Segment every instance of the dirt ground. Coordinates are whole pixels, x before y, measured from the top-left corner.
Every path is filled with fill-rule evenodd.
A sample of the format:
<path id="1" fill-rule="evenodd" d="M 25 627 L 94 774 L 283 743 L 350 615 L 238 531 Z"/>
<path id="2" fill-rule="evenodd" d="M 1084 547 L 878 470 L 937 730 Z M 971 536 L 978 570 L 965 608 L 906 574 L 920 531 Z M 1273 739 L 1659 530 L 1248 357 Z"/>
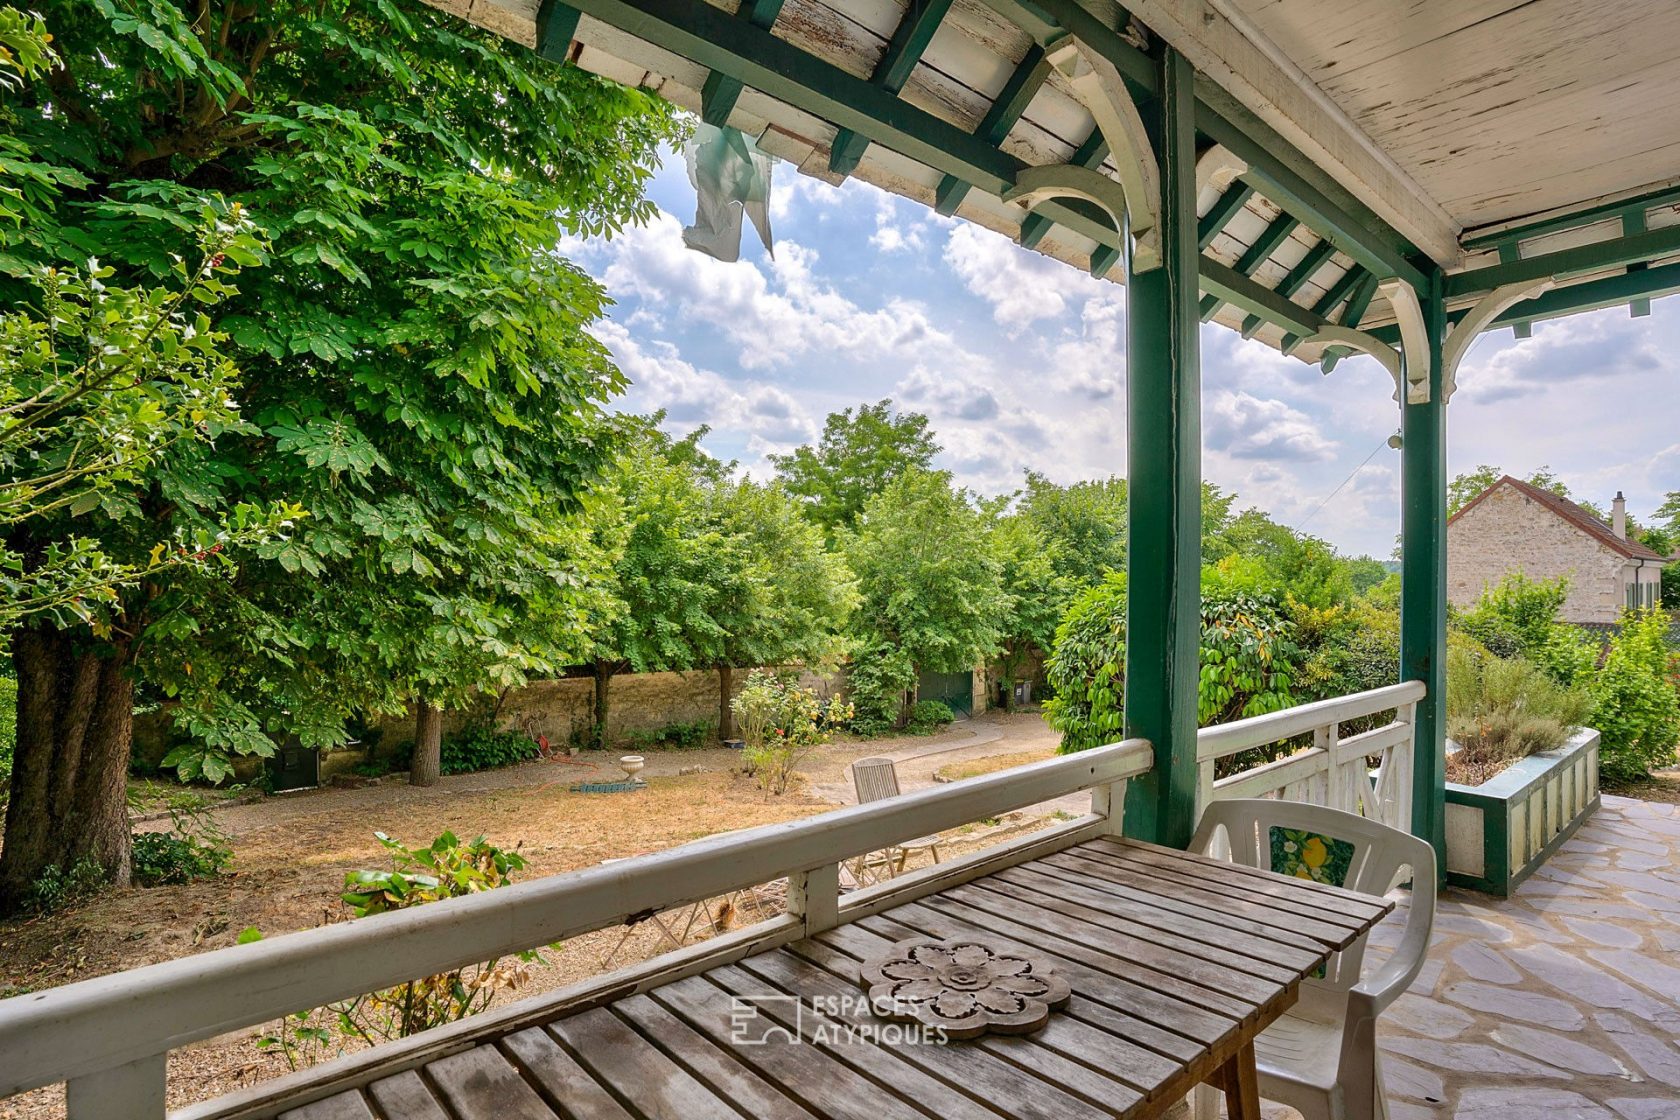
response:
<path id="1" fill-rule="evenodd" d="M 373 832 L 382 831 L 415 847 L 448 829 L 466 840 L 481 833 L 503 847 L 517 847 L 531 863 L 522 878 L 540 877 L 667 848 L 705 836 L 817 813 L 852 800 L 848 765 L 860 756 L 894 757 L 904 790 L 927 786 L 940 767 L 1000 756 L 1048 756 L 1056 739 L 1035 713 L 982 715 L 930 737 L 830 744 L 802 760 L 795 789 L 773 798 L 733 770 L 739 755 L 726 750 L 647 753 L 646 789 L 628 793 L 586 794 L 570 792 L 573 782 L 621 780 L 616 753 L 585 752 L 570 760 L 533 762 L 511 769 L 447 777 L 431 789 L 416 789 L 395 778 L 366 788 L 309 791 L 218 807 L 214 818 L 230 837 L 235 866 L 218 879 L 181 886 L 108 892 L 86 904 L 27 922 L 0 923 L 0 994 L 18 994 L 232 945 L 241 930 L 252 925 L 270 936 L 344 919 L 338 896 L 346 871 L 387 865 Z M 255 1028 L 183 1049 L 171 1055 L 169 1104 L 173 1109 L 287 1072 L 283 1058 L 256 1050 L 255 1039 L 266 1031 Z M 643 923 L 621 947 L 622 928 L 576 938 L 532 972 L 525 995 L 550 990 L 671 948 L 653 923 Z M 63 1116 L 62 1090 L 54 1088 L 0 1101 L 0 1120 L 46 1120 Z M 1059 808 L 1052 805 L 950 838 L 947 853 L 992 840 L 1000 830 L 1031 827 Z M 138 827 L 167 828 L 168 820 L 153 820 Z"/>

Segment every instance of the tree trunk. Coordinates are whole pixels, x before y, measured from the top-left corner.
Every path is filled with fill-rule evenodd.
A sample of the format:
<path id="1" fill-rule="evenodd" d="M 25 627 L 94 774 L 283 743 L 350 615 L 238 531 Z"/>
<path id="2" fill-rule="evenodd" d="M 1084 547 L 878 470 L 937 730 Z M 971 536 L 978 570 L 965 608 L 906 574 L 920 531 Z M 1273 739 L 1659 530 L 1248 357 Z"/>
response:
<path id="1" fill-rule="evenodd" d="M 17 630 L 12 637 L 12 659 L 17 681 L 17 738 L 0 863 L 0 913 L 15 912 L 26 900 L 31 887 L 49 866 L 67 871 L 82 859 L 96 861 L 113 884 L 127 886 L 131 877 L 131 836 L 125 795 L 131 744 L 133 697 L 129 643 L 91 643 L 84 634 L 45 627 Z"/>
<path id="2" fill-rule="evenodd" d="M 605 661 L 595 661 L 594 666 L 594 708 L 593 745 L 598 749 L 606 749 L 608 745 L 609 691 L 610 681 L 614 671 L 613 665 Z"/>
<path id="3" fill-rule="evenodd" d="M 720 741 L 726 741 L 736 738 L 736 727 L 731 703 L 733 690 L 732 683 L 732 667 L 727 664 L 719 664 L 717 668 L 719 679 L 720 700 L 718 734 Z"/>
<path id="4" fill-rule="evenodd" d="M 422 698 L 415 700 L 416 724 L 416 736 L 410 771 L 410 785 L 429 786 L 436 784 L 441 774 L 441 710 Z"/>

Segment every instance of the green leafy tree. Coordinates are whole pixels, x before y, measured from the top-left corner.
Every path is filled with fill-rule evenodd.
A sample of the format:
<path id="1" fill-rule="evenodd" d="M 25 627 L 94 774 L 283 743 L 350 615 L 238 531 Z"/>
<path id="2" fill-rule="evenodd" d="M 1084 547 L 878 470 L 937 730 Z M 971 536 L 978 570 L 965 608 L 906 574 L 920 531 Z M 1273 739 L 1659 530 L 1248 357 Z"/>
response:
<path id="1" fill-rule="evenodd" d="M 825 660 L 839 655 L 845 621 L 856 603 L 856 592 L 844 558 L 826 548 L 821 531 L 804 516 L 801 505 L 780 487 L 745 480 L 719 482 L 710 492 L 707 510 L 720 538 L 706 573 L 712 589 L 710 616 L 717 629 L 700 653 L 719 673 L 719 736 L 734 739 L 733 670 L 740 667 L 776 666 Z"/>
<path id="2" fill-rule="evenodd" d="M 1126 557 L 1127 482 L 1119 477 L 1057 485 L 1039 473 L 1028 472 L 1016 504 L 1017 515 L 1055 546 L 1051 562 L 1059 581 L 1072 592 L 1097 583 L 1109 572 L 1125 570 Z"/>
<path id="3" fill-rule="evenodd" d="M 893 480 L 913 470 L 928 470 L 940 448 L 930 433 L 928 417 L 916 412 L 895 413 L 890 399 L 829 414 L 817 446 L 802 446 L 790 454 L 770 456 L 787 491 L 806 503 L 809 516 L 830 534 L 855 522 L 869 500 Z"/>
<path id="4" fill-rule="evenodd" d="M 21 713 L 71 713 L 45 723 L 43 758 L 74 769 L 78 780 L 57 783 L 19 757 L 0 867 L 0 902 L 11 902 L 42 869 L 76 857 L 72 842 L 25 842 L 47 819 L 106 822 L 93 855 L 118 882 L 129 874 L 122 791 L 134 675 L 176 703 L 177 718 L 203 748 L 177 763 L 208 774 L 226 753 L 271 751 L 272 735 L 290 732 L 315 745 L 340 741 L 351 712 L 462 702 L 476 685 L 504 683 L 576 658 L 557 619 L 590 614 L 588 563 L 570 550 L 580 534 L 554 530 L 614 452 L 611 431 L 596 414 L 622 380 L 585 328 L 603 309 L 602 290 L 552 250 L 563 234 L 605 234 L 652 213 L 640 190 L 674 118 L 650 97 L 555 64 L 413 0 L 205 6 L 193 14 L 166 0 L 57 0 L 42 7 L 66 68 L 23 81 L 0 132 L 54 169 L 30 173 L 9 206 L 29 209 L 1 264 L 8 271 L 99 257 L 126 287 L 160 282 L 187 256 L 205 206 L 243 206 L 269 238 L 271 266 L 246 272 L 217 312 L 242 379 L 241 414 L 259 433 L 194 449 L 192 470 L 149 474 L 136 525 L 89 524 L 87 535 L 118 563 L 137 563 L 129 542 L 171 539 L 186 524 L 246 503 L 299 502 L 311 516 L 229 574 L 174 573 L 122 592 L 108 638 L 83 625 L 41 624 L 12 638 L 40 671 L 19 676 Z M 0 280 L 15 303 L 24 282 Z"/>
<path id="5" fill-rule="evenodd" d="M 1060 569 L 1065 541 L 1053 539 L 1019 511 L 996 520 L 991 529 L 991 545 L 999 567 L 1004 608 L 999 620 L 1000 663 L 1006 682 L 1019 677 L 1033 652 L 1050 650 L 1056 628 L 1077 585 Z M 1005 707 L 1013 711 L 1014 689 L 1005 689 Z"/>
<path id="6" fill-rule="evenodd" d="M 1255 594 L 1271 595 L 1282 601 L 1286 596 L 1318 609 L 1351 603 L 1356 596 L 1355 566 L 1337 553 L 1329 543 L 1279 524 L 1259 509 L 1248 509 L 1230 519 L 1213 534 L 1204 534 L 1204 559 L 1223 565 L 1225 576 Z"/>
<path id="7" fill-rule="evenodd" d="M 714 614 L 718 596 L 717 559 L 728 543 L 708 509 L 708 490 L 724 480 L 724 467 L 698 448 L 704 429 L 676 442 L 658 428 L 662 415 L 633 420 L 634 433 L 604 484 L 587 519 L 597 548 L 611 559 L 605 587 L 613 601 L 588 634 L 589 656 L 595 683 L 592 739 L 604 745 L 609 731 L 611 678 L 622 672 L 679 671 L 712 664 L 707 652 L 720 648 L 727 635 Z"/>
<path id="8" fill-rule="evenodd" d="M 866 503 L 855 527 L 841 534 L 841 548 L 857 579 L 860 602 L 851 627 L 861 649 L 883 646 L 896 650 L 919 671 L 954 672 L 969 669 L 998 650 L 1007 603 L 998 562 L 989 543 L 985 517 L 944 473 L 912 468 L 889 483 Z"/>

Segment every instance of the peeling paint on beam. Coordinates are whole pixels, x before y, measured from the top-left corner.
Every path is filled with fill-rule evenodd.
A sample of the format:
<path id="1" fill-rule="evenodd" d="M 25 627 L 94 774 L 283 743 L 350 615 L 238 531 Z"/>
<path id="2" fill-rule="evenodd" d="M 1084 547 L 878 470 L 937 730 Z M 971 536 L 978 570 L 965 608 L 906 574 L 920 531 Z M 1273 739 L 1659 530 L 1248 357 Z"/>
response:
<path id="1" fill-rule="evenodd" d="M 726 126 L 744 87 L 740 81 L 715 72 L 709 73 L 702 89 L 702 119 L 707 123 L 721 128 Z M 737 18 L 746 20 L 753 25 L 767 31 L 772 27 L 783 6 L 783 0 L 743 0 L 736 13 Z"/>
<path id="2" fill-rule="evenodd" d="M 1254 193 L 1253 187 L 1239 181 L 1227 189 L 1198 222 L 1198 250 L 1205 250 Z"/>
<path id="3" fill-rule="evenodd" d="M 1518 241 L 1594 223 L 1631 210 L 1645 211 L 1660 206 L 1680 203 L 1680 186 L 1670 186 L 1643 194 L 1597 204 L 1582 209 L 1528 222 L 1509 225 L 1489 232 L 1467 234 L 1462 240 L 1463 247 L 1470 250 L 1496 247 L 1504 243 Z"/>
<path id="4" fill-rule="evenodd" d="M 1333 283 L 1310 311 L 1322 321 L 1339 304 L 1350 296 L 1358 285 L 1371 273 L 1356 264 Z M 1316 331 L 1296 331 L 1286 335 L 1282 341 L 1281 351 L 1286 355 L 1290 355 L 1305 337 Z"/>
<path id="5" fill-rule="evenodd" d="M 895 96 L 907 81 L 951 6 L 952 0 L 911 0 L 911 4 L 872 74 L 871 84 Z M 849 175 L 859 163 L 869 144 L 869 138 L 842 126 L 831 147 L 830 170 L 840 175 Z"/>
<path id="6" fill-rule="evenodd" d="M 1644 263 L 1680 252 L 1680 226 L 1668 226 L 1602 241 L 1450 275 L 1445 278 L 1447 298 L 1455 298 L 1486 292 L 1507 284 L 1591 272 L 1606 268 Z"/>
<path id="7" fill-rule="evenodd" d="M 1035 44 L 1030 47 L 1005 84 L 975 132 L 976 136 L 993 145 L 1001 144 L 1049 76 L 1051 66 L 1042 47 Z M 946 216 L 954 214 L 970 186 L 955 176 L 946 175 L 936 190 L 936 212 Z"/>

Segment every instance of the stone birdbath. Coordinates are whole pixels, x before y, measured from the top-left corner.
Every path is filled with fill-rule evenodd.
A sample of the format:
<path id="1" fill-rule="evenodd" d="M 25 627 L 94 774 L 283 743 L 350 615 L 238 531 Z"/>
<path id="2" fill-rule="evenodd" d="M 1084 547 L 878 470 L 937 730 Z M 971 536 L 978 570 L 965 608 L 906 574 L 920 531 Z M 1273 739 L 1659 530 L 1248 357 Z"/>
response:
<path id="1" fill-rule="evenodd" d="M 645 765 L 645 757 L 638 755 L 627 755 L 620 758 L 619 764 L 625 774 L 627 781 L 639 783 L 643 780 L 636 776 L 642 771 Z"/>

